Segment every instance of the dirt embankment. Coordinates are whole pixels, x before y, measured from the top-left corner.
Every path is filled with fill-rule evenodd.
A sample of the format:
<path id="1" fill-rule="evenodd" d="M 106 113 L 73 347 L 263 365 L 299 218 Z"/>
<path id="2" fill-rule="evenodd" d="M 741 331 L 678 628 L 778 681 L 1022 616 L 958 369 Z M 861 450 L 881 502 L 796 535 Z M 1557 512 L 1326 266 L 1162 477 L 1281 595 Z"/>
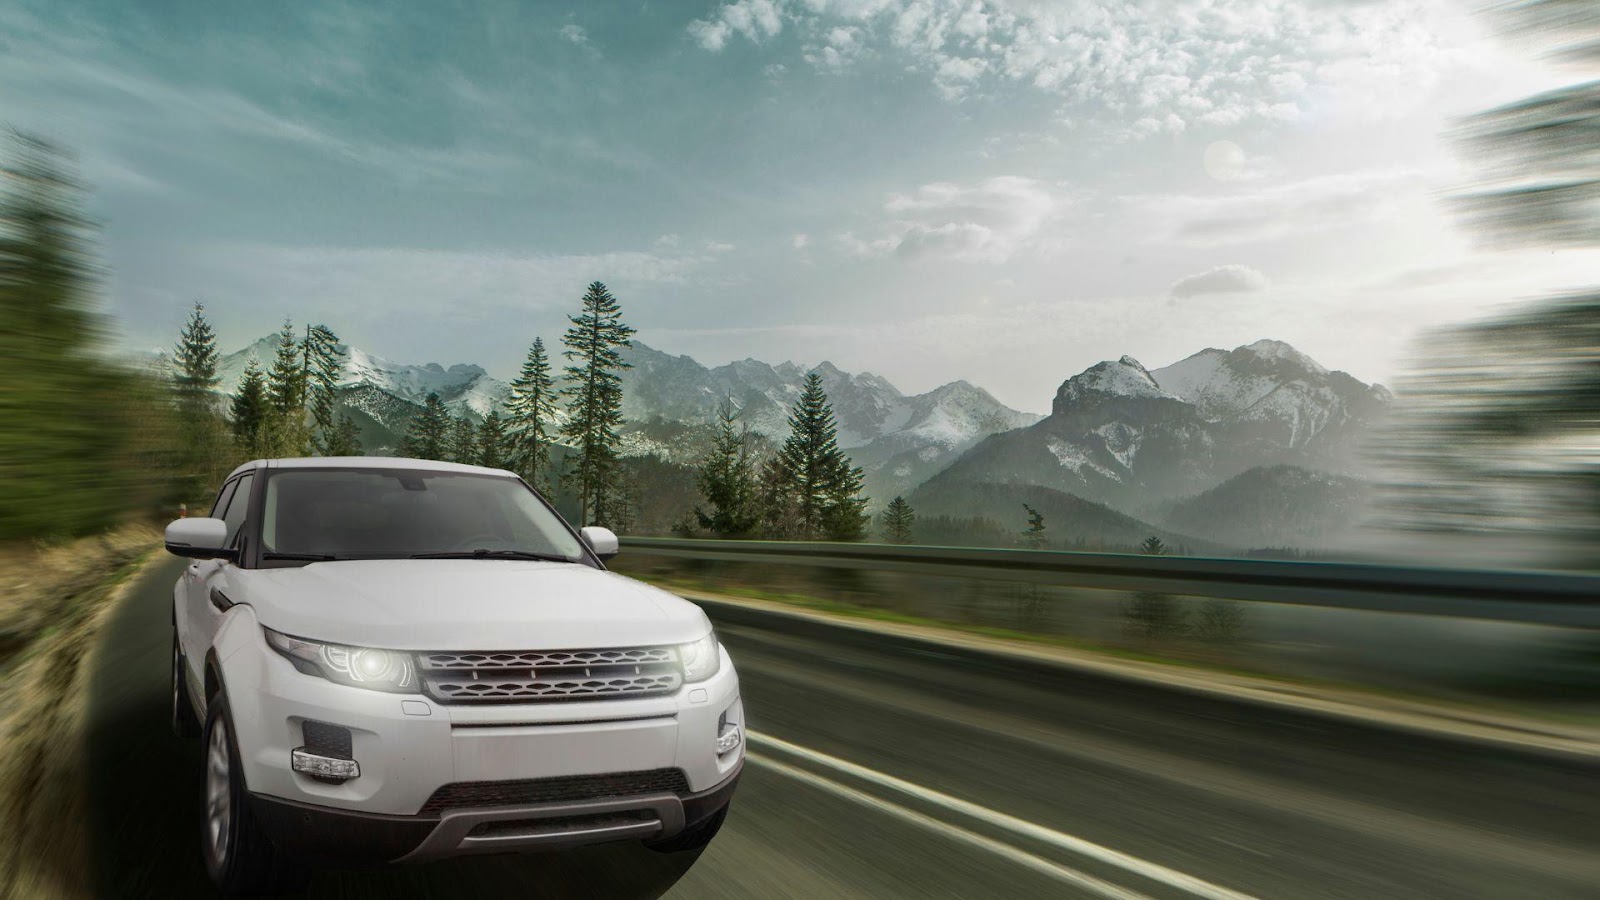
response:
<path id="1" fill-rule="evenodd" d="M 87 865 L 60 865 L 64 860 L 84 860 L 87 849 L 83 769 L 83 727 L 88 669 L 86 661 L 106 612 L 113 608 L 123 586 L 160 544 L 159 531 L 142 523 L 58 546 L 0 546 L 0 835 L 0 898 L 73 898 L 90 896 Z M 83 872 L 83 884 L 64 883 L 60 877 L 40 878 L 41 862 L 52 859 L 52 872 Z"/>

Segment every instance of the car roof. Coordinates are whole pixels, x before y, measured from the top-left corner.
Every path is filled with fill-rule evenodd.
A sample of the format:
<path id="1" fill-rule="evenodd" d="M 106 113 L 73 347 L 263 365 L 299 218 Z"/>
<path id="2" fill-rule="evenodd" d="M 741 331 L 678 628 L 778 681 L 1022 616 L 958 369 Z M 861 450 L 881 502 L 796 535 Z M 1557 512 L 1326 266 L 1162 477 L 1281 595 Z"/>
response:
<path id="1" fill-rule="evenodd" d="M 360 457 L 308 457 L 253 460 L 238 467 L 228 476 L 231 478 L 244 472 L 260 469 L 291 469 L 295 468 L 344 469 L 375 469 L 466 473 L 516 477 L 515 473 L 506 470 L 447 462 L 399 457 Z"/>

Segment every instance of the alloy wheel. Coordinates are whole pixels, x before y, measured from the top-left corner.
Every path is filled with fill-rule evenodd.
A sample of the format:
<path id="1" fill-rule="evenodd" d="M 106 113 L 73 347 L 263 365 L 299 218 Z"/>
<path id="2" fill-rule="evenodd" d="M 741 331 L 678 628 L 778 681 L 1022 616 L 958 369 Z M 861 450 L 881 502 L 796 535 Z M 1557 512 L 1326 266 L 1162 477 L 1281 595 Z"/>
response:
<path id="1" fill-rule="evenodd" d="M 215 862 L 220 866 L 226 862 L 232 813 L 231 804 L 231 773 L 229 739 L 225 718 L 219 718 L 213 724 L 207 750 L 206 781 L 206 829 L 207 847 Z"/>

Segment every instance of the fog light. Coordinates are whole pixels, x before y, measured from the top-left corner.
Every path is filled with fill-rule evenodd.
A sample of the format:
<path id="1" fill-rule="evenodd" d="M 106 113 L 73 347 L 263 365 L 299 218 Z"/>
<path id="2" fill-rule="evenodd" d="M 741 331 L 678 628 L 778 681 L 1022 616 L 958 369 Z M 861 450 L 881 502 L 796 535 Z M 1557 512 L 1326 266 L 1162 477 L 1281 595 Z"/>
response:
<path id="1" fill-rule="evenodd" d="M 359 764 L 355 760 L 327 757 L 314 754 L 302 747 L 292 750 L 291 760 L 292 770 L 316 777 L 340 779 L 352 779 L 360 776 Z"/>
<path id="2" fill-rule="evenodd" d="M 737 748 L 741 742 L 741 737 L 738 725 L 734 723 L 724 723 L 716 740 L 716 751 L 719 756 L 727 754 Z"/>

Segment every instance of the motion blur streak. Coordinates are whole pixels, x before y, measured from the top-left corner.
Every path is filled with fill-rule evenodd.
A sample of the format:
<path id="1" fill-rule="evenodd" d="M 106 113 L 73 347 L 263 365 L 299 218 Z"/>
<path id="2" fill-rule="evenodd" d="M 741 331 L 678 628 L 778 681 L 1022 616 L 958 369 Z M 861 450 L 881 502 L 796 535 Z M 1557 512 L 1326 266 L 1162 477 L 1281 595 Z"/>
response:
<path id="1" fill-rule="evenodd" d="M 1115 850 L 953 797 L 889 775 L 758 732 L 751 732 L 749 736 L 759 744 L 771 746 L 785 753 L 829 767 L 886 788 L 920 799 L 1000 828 L 1114 865 L 1125 870 L 1211 900 L 1252 900 L 1250 895 L 1230 890 Z M 797 777 L 806 774 L 763 757 L 757 757 L 759 763 L 777 768 Z M 876 804 L 874 798 L 852 791 L 855 798 Z"/>
<path id="2" fill-rule="evenodd" d="M 1000 842 L 888 802 L 787 764 L 754 754 L 747 758 L 757 764 L 782 773 L 794 779 L 896 817 L 909 821 L 951 838 L 965 842 L 1073 885 L 1090 890 L 1101 896 L 1129 900 L 1148 900 L 1146 895 L 1127 890 L 1025 852 Z M 770 738 L 763 738 L 779 744 L 784 743 Z"/>

